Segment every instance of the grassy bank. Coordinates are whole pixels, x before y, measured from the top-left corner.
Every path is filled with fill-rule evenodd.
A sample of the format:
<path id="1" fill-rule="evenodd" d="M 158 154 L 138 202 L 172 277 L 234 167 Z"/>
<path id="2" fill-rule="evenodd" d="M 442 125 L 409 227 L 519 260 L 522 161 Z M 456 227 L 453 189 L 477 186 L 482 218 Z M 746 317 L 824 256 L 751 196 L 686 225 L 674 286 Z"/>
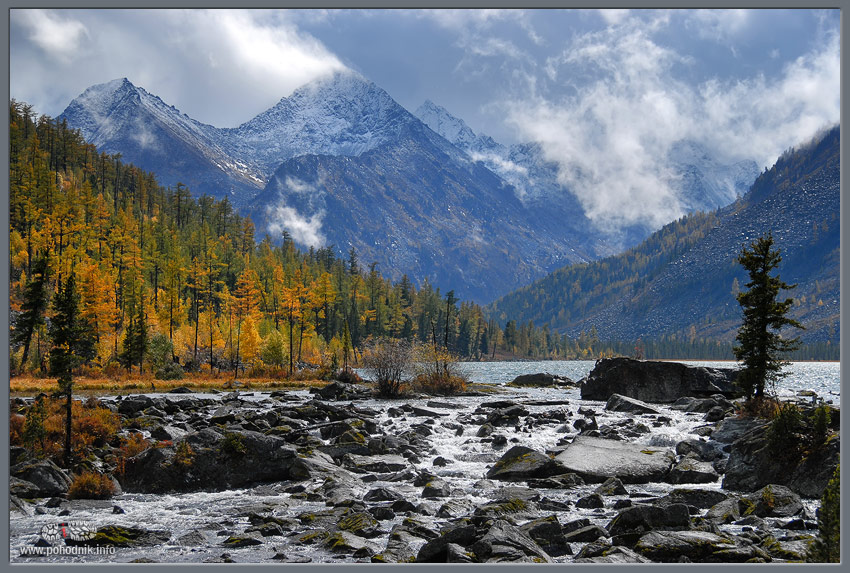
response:
<path id="1" fill-rule="evenodd" d="M 123 379 L 79 377 L 74 379 L 74 393 L 81 395 L 117 395 L 150 392 L 165 392 L 180 387 L 185 387 L 194 391 L 227 390 L 239 389 L 244 390 L 305 389 L 313 387 L 322 387 L 330 383 L 324 380 L 309 379 L 253 378 L 234 381 L 232 376 L 187 376 L 179 380 L 157 380 L 152 377 L 132 376 Z M 39 378 L 27 376 L 17 376 L 10 379 L 10 395 L 15 396 L 29 396 L 44 392 L 48 394 L 58 390 L 56 378 Z"/>

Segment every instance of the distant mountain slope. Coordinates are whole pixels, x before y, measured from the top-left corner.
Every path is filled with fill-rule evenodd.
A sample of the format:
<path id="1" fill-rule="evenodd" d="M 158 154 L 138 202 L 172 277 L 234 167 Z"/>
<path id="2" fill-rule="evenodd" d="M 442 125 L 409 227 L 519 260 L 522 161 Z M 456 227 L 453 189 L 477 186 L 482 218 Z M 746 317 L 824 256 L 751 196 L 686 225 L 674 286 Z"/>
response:
<path id="1" fill-rule="evenodd" d="M 263 174 L 232 155 L 229 150 L 227 132 L 194 120 L 123 78 L 91 87 L 72 101 L 57 119 L 67 121 L 69 126 L 79 130 L 85 139 L 96 145 L 101 152 L 122 154 L 123 159 L 147 170 L 154 171 L 162 184 L 171 185 L 181 182 L 187 185 L 195 195 L 206 194 L 218 197 L 229 195 L 237 197 L 257 192 L 264 184 Z"/>
<path id="2" fill-rule="evenodd" d="M 281 164 L 267 187 L 255 200 L 251 213 L 259 228 L 282 231 L 286 219 L 300 221 L 302 233 L 320 233 L 324 243 L 347 249 L 354 247 L 363 263 L 377 262 L 380 273 L 397 280 L 403 273 L 456 292 L 459 297 L 486 301 L 528 282 L 569 259 L 563 254 L 571 247 L 563 239 L 539 228 L 511 189 L 482 165 L 470 162 L 467 157 L 418 121 L 400 139 L 354 157 L 304 155 Z"/>
<path id="3" fill-rule="evenodd" d="M 353 245 L 364 263 L 378 262 L 383 273 L 392 276 L 407 274 L 419 285 L 426 277 L 465 298 L 486 302 L 569 262 L 588 261 L 614 250 L 585 230 L 573 233 L 562 217 L 527 209 L 509 184 L 423 124 L 375 84 L 354 73 L 340 73 L 303 86 L 265 112 L 235 129 L 219 129 L 196 122 L 124 79 L 93 87 L 72 102 L 62 116 L 103 148 L 155 172 L 163 184 L 186 183 L 194 194 L 229 195 L 234 204 L 253 217 L 259 231 L 279 240 L 284 229 L 302 246 L 335 245 L 343 254 Z M 579 207 L 569 216 L 580 218 Z"/>
<path id="4" fill-rule="evenodd" d="M 474 133 L 464 121 L 454 116 L 444 108 L 428 100 L 417 109 L 415 114 L 433 130 L 470 155 L 473 160 L 480 161 L 514 187 L 528 208 L 538 210 L 542 217 L 556 215 L 562 220 L 562 224 L 580 236 L 585 229 L 598 237 L 603 235 L 584 214 L 584 210 L 576 197 L 558 181 L 558 164 L 546 160 L 539 145 L 532 143 L 517 144 L 507 147 L 497 142 L 487 135 Z M 696 142 L 684 140 L 673 146 L 667 159 L 671 168 L 678 176 L 678 195 L 686 212 L 714 209 L 725 206 L 744 194 L 759 174 L 758 164 L 752 160 L 725 163 L 712 156 L 708 151 Z M 630 229 L 624 229 L 619 237 L 609 236 L 607 241 L 618 240 L 628 247 L 646 238 L 646 230 L 638 226 Z"/>
<path id="5" fill-rule="evenodd" d="M 711 213 L 696 213 L 666 226 L 636 247 L 620 255 L 592 263 L 565 267 L 495 302 L 487 309 L 492 315 L 543 324 L 574 336 L 595 326 L 601 338 L 631 340 L 674 334 L 685 337 L 732 339 L 740 323 L 740 309 L 733 295 L 734 288 L 743 288 L 748 278 L 736 261 L 742 246 L 771 230 L 784 258 L 778 272 L 786 282 L 800 285 L 785 296 L 793 296 L 797 302 L 790 314 L 807 326 L 801 337 L 807 341 L 837 341 L 839 329 L 839 202 L 840 130 L 836 126 L 816 141 L 783 155 L 771 169 L 760 176 L 746 195 L 727 208 Z"/>
<path id="6" fill-rule="evenodd" d="M 565 264 L 590 261 L 613 254 L 645 237 L 647 230 L 639 227 L 622 233 L 603 233 L 589 220 L 577 198 L 558 183 L 557 166 L 545 160 L 537 144 L 505 147 L 486 136 L 475 135 L 464 123 L 433 103 L 419 111 L 437 129 L 431 129 L 391 98 L 383 89 L 354 72 L 336 73 L 299 88 L 266 111 L 236 128 L 222 129 L 199 123 L 124 79 L 92 87 L 72 101 L 61 117 L 104 151 L 122 154 L 123 159 L 155 173 L 162 185 L 186 184 L 194 195 L 228 196 L 235 206 L 254 218 L 259 237 L 267 231 L 276 241 L 285 229 L 301 246 L 335 245 L 342 254 L 354 246 L 365 264 L 378 261 L 383 273 L 393 276 L 406 274 L 419 285 L 426 277 L 466 298 L 486 303 Z M 706 170 L 723 167 L 710 159 L 696 156 L 690 168 L 698 180 Z M 704 199 L 713 205 L 717 200 L 712 190 Z M 696 203 L 706 190 L 694 188 Z"/>

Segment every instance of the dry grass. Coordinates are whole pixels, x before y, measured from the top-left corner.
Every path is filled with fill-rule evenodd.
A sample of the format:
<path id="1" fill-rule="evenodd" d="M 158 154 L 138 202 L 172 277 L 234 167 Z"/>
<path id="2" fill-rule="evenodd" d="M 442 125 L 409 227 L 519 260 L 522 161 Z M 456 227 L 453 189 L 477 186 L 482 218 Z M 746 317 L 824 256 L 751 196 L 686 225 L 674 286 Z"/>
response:
<path id="1" fill-rule="evenodd" d="M 166 392 L 175 388 L 184 387 L 198 391 L 215 389 L 226 390 L 237 388 L 247 390 L 300 389 L 326 386 L 328 381 L 314 379 L 304 379 L 292 380 L 277 378 L 249 378 L 239 380 L 238 384 L 234 385 L 232 376 L 223 375 L 217 376 L 211 375 L 187 376 L 180 380 L 157 380 L 150 376 L 141 376 L 137 374 L 121 378 L 91 377 L 74 377 L 74 394 L 79 395 L 108 395 L 148 392 Z M 57 390 L 56 378 L 39 378 L 23 375 L 10 378 L 10 392 L 12 396 L 31 396 L 40 392 L 51 393 Z"/>
<path id="2" fill-rule="evenodd" d="M 74 478 L 69 488 L 68 495 L 68 499 L 107 499 L 113 496 L 115 490 L 114 485 L 109 477 L 100 473 L 90 472 L 84 472 Z"/>

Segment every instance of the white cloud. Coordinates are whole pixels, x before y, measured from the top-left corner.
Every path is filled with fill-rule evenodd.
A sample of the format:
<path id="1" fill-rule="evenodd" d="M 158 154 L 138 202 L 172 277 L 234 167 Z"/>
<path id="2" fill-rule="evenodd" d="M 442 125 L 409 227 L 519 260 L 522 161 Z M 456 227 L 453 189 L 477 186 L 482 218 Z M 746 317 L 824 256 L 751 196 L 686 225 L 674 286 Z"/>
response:
<path id="1" fill-rule="evenodd" d="M 496 154 L 486 154 L 472 151 L 470 155 L 473 161 L 481 161 L 487 163 L 493 163 L 498 171 L 501 173 L 514 173 L 526 176 L 528 171 L 526 167 L 519 165 Z"/>
<path id="2" fill-rule="evenodd" d="M 745 32 L 751 20 L 752 11 L 744 9 L 702 9 L 693 11 L 685 23 L 686 27 L 696 31 L 701 38 L 717 41 L 726 41 Z"/>
<path id="3" fill-rule="evenodd" d="M 515 59 L 529 59 L 528 55 L 511 40 L 504 35 L 500 37 L 494 35 L 493 28 L 496 24 L 508 23 L 519 27 L 530 41 L 538 45 L 544 41 L 536 32 L 530 22 L 526 11 L 515 9 L 429 9 L 412 12 L 418 18 L 430 19 L 439 26 L 456 34 L 458 46 L 473 56 L 485 57 L 504 56 Z M 454 69 L 462 68 L 465 61 Z"/>
<path id="4" fill-rule="evenodd" d="M 284 185 L 290 190 L 300 194 L 312 194 L 316 192 L 315 187 L 306 182 L 302 181 L 302 180 L 287 176 Z"/>
<path id="5" fill-rule="evenodd" d="M 305 83 L 346 68 L 339 58 L 314 37 L 298 28 L 293 12 L 272 10 L 15 10 L 11 21 L 10 76 L 15 96 L 37 106 L 40 112 L 58 115 L 67 103 L 91 85 L 122 77 L 155 94 L 193 118 L 220 127 L 234 127 L 267 109 Z M 58 78 L 57 85 L 51 90 L 44 89 L 46 78 Z M 73 66 L 60 58 L 73 56 Z M 41 56 L 47 49 L 57 57 Z"/>
<path id="6" fill-rule="evenodd" d="M 599 9 L 598 12 L 605 22 L 610 25 L 614 25 L 622 23 L 629 15 L 631 11 L 628 9 Z"/>
<path id="7" fill-rule="evenodd" d="M 784 150 L 810 137 L 817 129 L 839 120 L 840 96 L 840 59 L 837 33 L 816 50 L 787 65 L 780 77 L 770 79 L 760 76 L 737 82 L 714 80 L 695 86 L 677 78 L 677 68 L 688 67 L 691 61 L 654 41 L 647 25 L 634 18 L 623 25 L 577 37 L 563 54 L 549 60 L 546 67 L 550 80 L 557 80 L 563 99 L 547 98 L 535 92 L 507 103 L 507 118 L 522 137 L 540 143 L 546 158 L 559 164 L 559 180 L 579 198 L 589 217 L 602 227 L 611 229 L 640 223 L 653 229 L 682 214 L 676 176 L 668 166 L 668 154 L 679 140 L 693 140 L 729 162 L 754 158 L 766 167 Z"/>
<path id="8" fill-rule="evenodd" d="M 76 56 L 81 45 L 88 36 L 88 30 L 84 24 L 75 19 L 62 17 L 53 11 L 38 9 L 13 9 L 10 14 L 11 18 L 27 29 L 29 39 L 50 56 L 68 62 Z"/>
<path id="9" fill-rule="evenodd" d="M 288 232 L 296 243 L 317 248 L 323 246 L 327 240 L 321 232 L 322 219 L 325 215 L 325 211 L 321 210 L 308 217 L 301 216 L 296 209 L 282 204 L 267 207 L 267 215 L 269 220 L 268 231 L 272 236 L 280 236 L 284 230 Z"/>
<path id="10" fill-rule="evenodd" d="M 280 194 L 277 204 L 266 207 L 266 215 L 269 222 L 267 230 L 273 236 L 278 236 L 285 230 L 290 234 L 295 242 L 305 246 L 320 247 L 326 243 L 326 239 L 321 231 L 322 221 L 325 215 L 323 179 L 320 177 L 317 183 L 313 184 L 288 175 L 282 183 L 278 179 L 278 184 L 287 191 Z M 298 207 L 286 204 L 286 194 L 293 196 Z M 303 210 L 312 214 L 302 214 Z"/>

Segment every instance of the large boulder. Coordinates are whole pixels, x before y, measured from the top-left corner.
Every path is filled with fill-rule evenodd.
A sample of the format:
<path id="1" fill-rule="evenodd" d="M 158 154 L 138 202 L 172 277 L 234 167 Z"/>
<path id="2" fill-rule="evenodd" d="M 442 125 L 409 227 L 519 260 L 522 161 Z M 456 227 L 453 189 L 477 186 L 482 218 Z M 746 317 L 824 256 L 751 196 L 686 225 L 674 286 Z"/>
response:
<path id="1" fill-rule="evenodd" d="M 656 500 L 655 505 L 685 504 L 692 507 L 703 509 L 710 508 L 722 502 L 727 500 L 729 496 L 725 493 L 711 489 L 676 488 L 666 495 Z"/>
<path id="2" fill-rule="evenodd" d="M 650 505 L 639 505 L 624 509 L 608 524 L 607 529 L 615 545 L 634 545 L 642 535 L 650 531 L 661 530 L 673 531 L 690 529 L 690 519 L 688 507 L 683 504 L 672 504 L 664 506 Z"/>
<path id="3" fill-rule="evenodd" d="M 771 453 L 768 447 L 768 436 L 770 424 L 762 423 L 755 426 L 732 443 L 722 485 L 724 489 L 748 492 L 754 491 L 770 484 L 784 485 L 800 495 L 809 498 L 820 498 L 839 462 L 840 446 L 840 438 L 838 434 L 832 435 L 826 443 L 813 450 L 805 457 L 795 461 L 785 461 L 780 464 L 776 463 L 776 456 Z"/>
<path id="4" fill-rule="evenodd" d="M 636 563 L 651 563 L 652 561 L 644 557 L 625 547 L 617 546 L 613 547 L 609 547 L 602 551 L 597 555 L 582 557 L 573 560 L 573 563 L 602 563 L 613 564 Z"/>
<path id="5" fill-rule="evenodd" d="M 605 409 L 609 411 L 622 412 L 626 412 L 636 414 L 660 414 L 661 412 L 657 409 L 642 401 L 619 394 L 615 393 L 610 396 L 606 404 Z"/>
<path id="6" fill-rule="evenodd" d="M 497 520 L 487 531 L 483 536 L 469 547 L 479 562 L 495 563 L 516 562 L 551 563 L 552 561 L 548 554 L 527 534 L 520 529 L 511 525 L 505 521 Z"/>
<path id="7" fill-rule="evenodd" d="M 474 542 L 478 536 L 477 535 L 476 527 L 469 523 L 461 522 L 456 524 L 451 524 L 441 531 L 439 536 L 428 540 L 425 544 L 421 546 L 415 560 L 418 563 L 444 563 L 448 561 L 450 550 L 450 545 L 468 546 Z"/>
<path id="8" fill-rule="evenodd" d="M 134 416 L 138 414 L 143 410 L 154 405 L 153 399 L 145 395 L 131 395 L 120 400 L 117 407 L 118 413 L 128 416 Z"/>
<path id="9" fill-rule="evenodd" d="M 319 452 L 313 452 L 310 456 L 300 455 L 283 438 L 246 430 L 221 432 L 210 427 L 187 435 L 182 443 L 160 448 L 151 448 L 128 460 L 120 483 L 127 492 L 161 493 L 175 491 L 220 490 L 246 486 L 257 483 L 308 479 L 313 477 L 349 473 L 334 464 L 331 458 Z"/>
<path id="10" fill-rule="evenodd" d="M 536 373 L 532 374 L 525 374 L 518 376 L 506 385 L 516 387 L 546 387 L 569 386 L 575 386 L 575 382 L 569 378 L 557 376 L 547 373 Z"/>
<path id="11" fill-rule="evenodd" d="M 712 483 L 718 480 L 720 476 L 714 469 L 711 463 L 702 461 L 695 457 L 686 456 L 670 470 L 667 481 L 672 484 L 697 483 Z"/>
<path id="12" fill-rule="evenodd" d="M 439 534 L 431 530 L 424 525 L 412 519 L 405 519 L 402 523 L 394 526 L 389 535 L 386 547 L 383 552 L 372 556 L 371 561 L 379 563 L 408 563 L 414 561 L 417 555 L 417 547 L 425 541 L 438 538 Z M 446 545 L 442 549 L 446 550 Z"/>
<path id="13" fill-rule="evenodd" d="M 693 562 L 737 562 L 739 551 L 729 551 L 736 549 L 737 545 L 730 537 L 703 531 L 652 531 L 641 537 L 634 548 L 636 552 L 654 561 L 667 562 L 678 562 L 683 556 Z"/>
<path id="14" fill-rule="evenodd" d="M 561 526 L 555 514 L 530 521 L 520 527 L 521 531 L 530 537 L 549 555 L 555 557 L 572 554 L 571 548 L 565 537 Z"/>
<path id="15" fill-rule="evenodd" d="M 587 482 L 602 482 L 611 477 L 619 478 L 623 483 L 645 483 L 653 481 L 662 481 L 669 471 L 676 457 L 669 449 L 586 436 L 578 436 L 554 459 L 564 467 L 563 471 L 576 473 Z"/>
<path id="16" fill-rule="evenodd" d="M 525 446 L 514 446 L 505 453 L 488 472 L 486 478 L 491 479 L 510 481 L 525 481 L 529 479 L 542 478 L 567 473 L 563 467 L 554 460 L 543 454 Z"/>
<path id="17" fill-rule="evenodd" d="M 747 505 L 751 509 L 751 513 L 759 517 L 790 517 L 795 516 L 802 512 L 804 507 L 799 496 L 788 488 L 784 486 L 776 484 L 769 484 L 752 494 L 743 498 L 749 502 Z"/>
<path id="18" fill-rule="evenodd" d="M 696 367 L 674 362 L 644 361 L 621 357 L 599 360 L 586 378 L 581 381 L 581 399 L 606 401 L 615 393 L 648 402 L 673 402 L 684 396 L 707 398 L 717 394 L 732 398 L 738 394 L 734 381 L 737 375 L 737 370 Z"/>
<path id="19" fill-rule="evenodd" d="M 49 460 L 37 460 L 39 461 L 22 462 L 10 468 L 10 476 L 23 480 L 28 489 L 29 496 L 37 498 L 59 496 L 67 493 L 72 481 L 66 471 L 60 468 L 53 462 Z"/>

